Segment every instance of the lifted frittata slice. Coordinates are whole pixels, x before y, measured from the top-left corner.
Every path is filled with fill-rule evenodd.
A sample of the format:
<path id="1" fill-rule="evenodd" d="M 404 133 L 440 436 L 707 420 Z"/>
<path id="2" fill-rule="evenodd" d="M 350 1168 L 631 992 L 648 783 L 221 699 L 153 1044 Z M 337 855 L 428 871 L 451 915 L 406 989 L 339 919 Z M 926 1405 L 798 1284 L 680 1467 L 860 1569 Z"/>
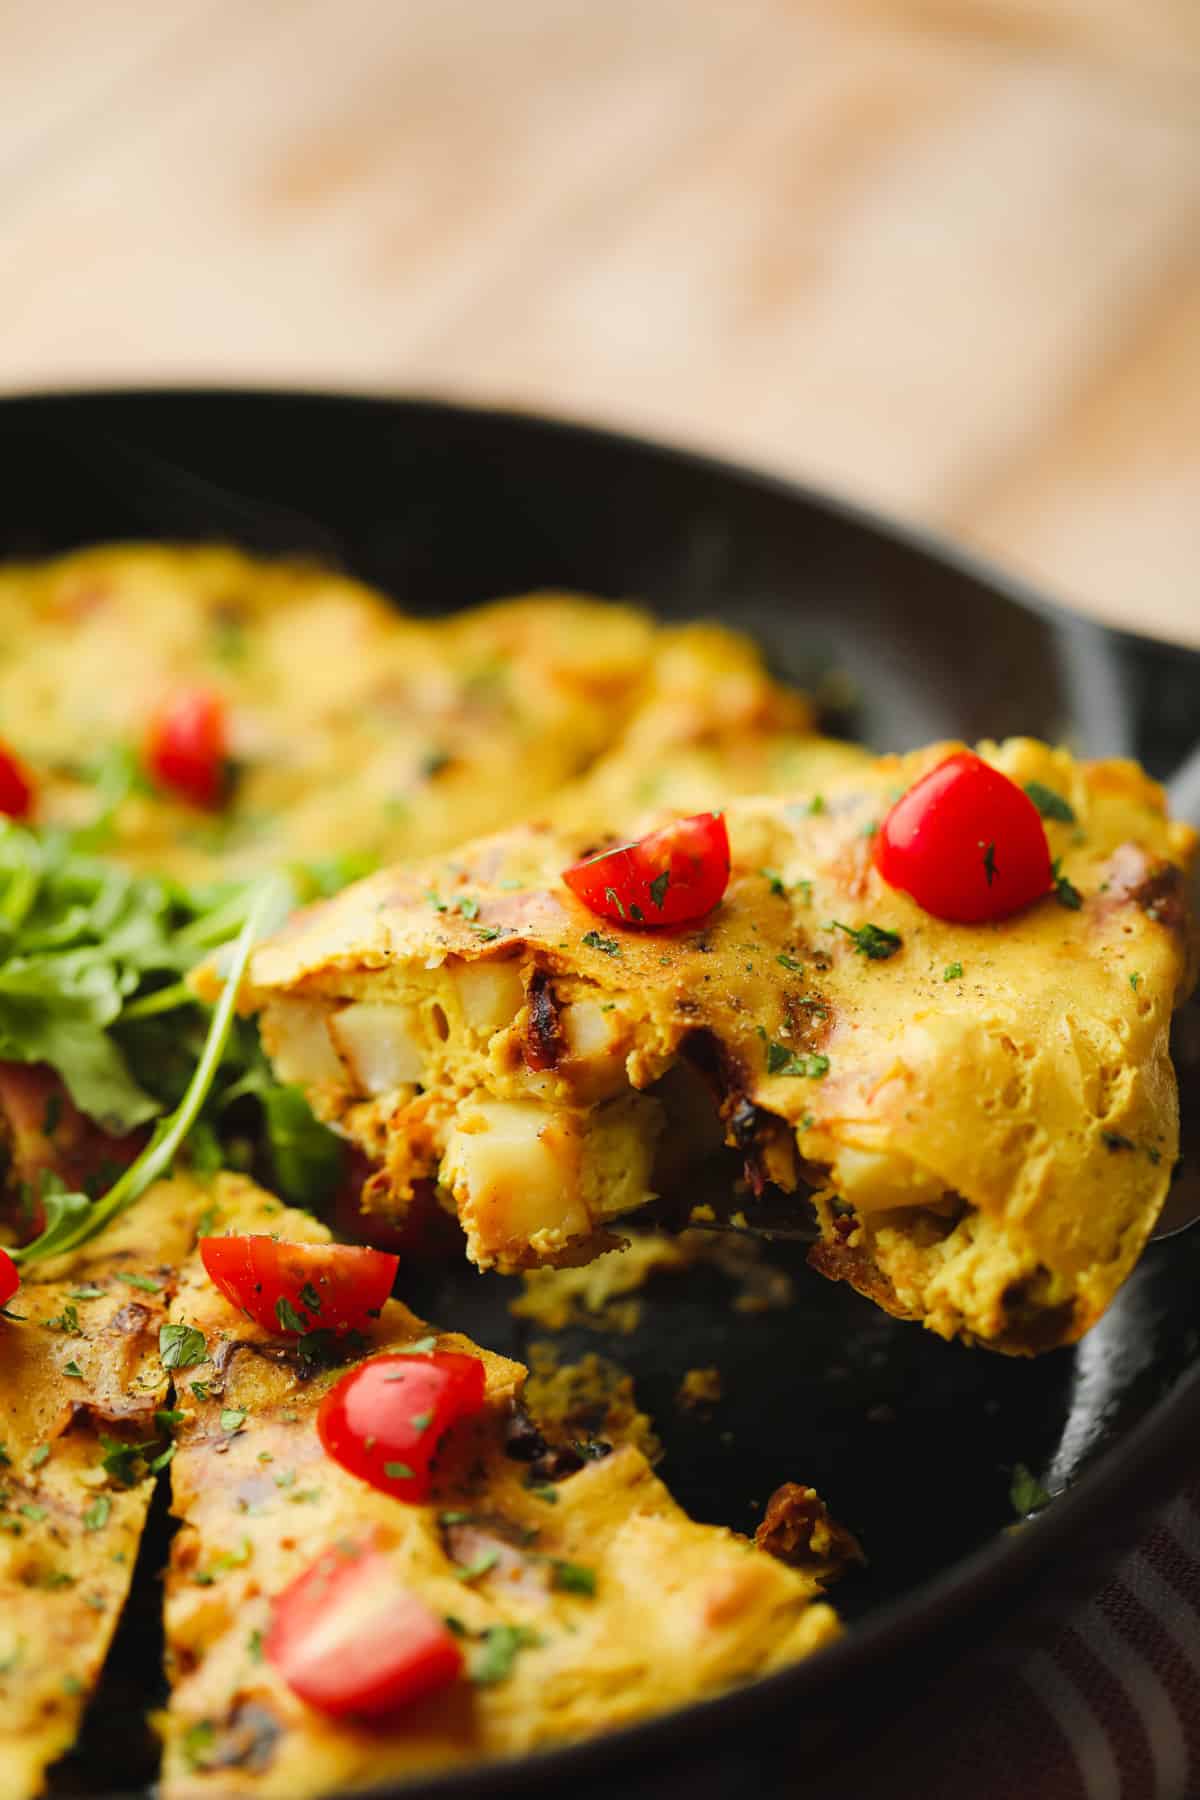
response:
<path id="1" fill-rule="evenodd" d="M 8 627 L 0 663 L 0 704 L 6 743 L 30 768 L 41 822 L 91 828 L 106 853 L 149 872 L 194 879 L 308 859 L 335 866 L 338 858 L 381 860 L 435 853 L 475 834 L 536 813 L 638 728 L 640 744 L 669 737 L 694 760 L 711 756 L 715 733 L 779 734 L 778 753 L 813 725 L 808 703 L 770 679 L 749 640 L 716 627 L 665 627 L 636 607 L 554 592 L 498 602 L 439 619 L 414 619 L 359 582 L 311 565 L 258 560 L 226 548 L 116 545 L 0 570 L 0 605 Z M 152 737 L 177 715 L 184 720 L 172 780 L 164 779 Z M 210 776 L 207 805 L 194 802 Z"/>
<path id="2" fill-rule="evenodd" d="M 368 1203 L 401 1211 L 421 1178 L 434 1178 L 459 1211 L 471 1256 L 483 1267 L 581 1261 L 613 1242 L 613 1223 L 660 1193 L 690 1191 L 698 1166 L 722 1137 L 745 1156 L 750 1186 L 812 1189 L 821 1233 L 814 1264 L 939 1332 L 1025 1352 L 1074 1339 L 1098 1317 L 1137 1258 L 1164 1199 L 1178 1145 L 1177 1090 L 1167 1045 L 1171 1014 L 1193 981 L 1194 941 L 1186 885 L 1196 836 L 1166 817 L 1161 791 L 1129 762 L 1082 763 L 1027 739 L 982 752 L 1012 779 L 1061 797 L 1046 828 L 1067 885 L 999 924 L 945 924 L 883 882 L 872 864 L 872 834 L 894 798 L 956 747 L 883 758 L 804 799 L 735 801 L 726 812 L 734 864 L 726 898 L 699 927 L 642 932 L 595 919 L 565 889 L 560 872 L 597 839 L 529 828 L 479 842 L 447 862 L 387 871 L 297 918 L 254 956 L 246 993 L 281 1078 L 303 1083 L 317 1108 L 383 1166 Z M 897 936 L 887 957 L 869 926 Z"/>
<path id="3" fill-rule="evenodd" d="M 154 1484 L 151 1464 L 169 1448 L 156 1413 L 167 1405 L 170 1377 L 160 1354 L 160 1327 L 165 1323 L 179 1263 L 191 1248 L 205 1196 L 195 1183 L 179 1179 L 153 1187 L 135 1208 L 78 1251 L 31 1269 L 0 1328 L 0 1792 L 9 1800 L 40 1793 L 48 1766 L 71 1747 L 126 1600 Z"/>
<path id="4" fill-rule="evenodd" d="M 196 1258 L 174 1304 L 174 1316 L 200 1334 L 195 1366 L 179 1378 L 176 1403 L 186 1411 L 171 1472 L 174 1511 L 180 1520 L 167 1582 L 166 1619 L 172 1693 L 164 1721 L 164 1800 L 249 1794 L 297 1800 L 527 1750 L 600 1731 L 714 1693 L 810 1653 L 837 1635 L 837 1618 L 820 1599 L 820 1549 L 805 1568 L 788 1568 L 729 1531 L 694 1523 L 679 1510 L 632 1442 L 588 1440 L 584 1453 L 545 1441 L 520 1404 L 525 1370 L 451 1332 L 435 1332 L 393 1300 L 356 1344 L 269 1337 L 219 1296 Z M 334 1545 L 350 1554 L 367 1542 L 385 1555 L 397 1586 L 452 1623 L 467 1658 L 464 1678 L 371 1724 L 319 1713 L 296 1696 L 263 1650 L 270 1642 L 273 1601 Z M 435 1456 L 433 1493 L 426 1504 L 408 1504 L 352 1476 L 324 1452 L 316 1430 L 317 1407 L 344 1366 L 379 1353 L 437 1349 L 469 1354 L 485 1364 L 484 1411 L 454 1427 Z M 226 1193 L 215 1229 L 276 1234 L 285 1241 L 321 1243 L 328 1235 L 310 1216 L 286 1211 L 248 1183 Z"/>

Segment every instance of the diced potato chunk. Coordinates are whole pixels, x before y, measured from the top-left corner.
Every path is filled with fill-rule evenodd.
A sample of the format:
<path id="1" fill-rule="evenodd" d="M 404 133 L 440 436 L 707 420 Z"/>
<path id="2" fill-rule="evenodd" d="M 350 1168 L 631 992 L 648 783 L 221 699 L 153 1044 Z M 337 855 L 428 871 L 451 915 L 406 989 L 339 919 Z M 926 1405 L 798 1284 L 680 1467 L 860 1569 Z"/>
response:
<path id="1" fill-rule="evenodd" d="M 360 1092 L 372 1096 L 384 1094 L 403 1084 L 419 1082 L 423 1079 L 425 1058 L 415 1011 L 400 1004 L 361 1002 L 349 1004 L 329 1018 L 329 1031 Z"/>
<path id="2" fill-rule="evenodd" d="M 524 1001 L 519 962 L 512 958 L 489 958 L 458 964 L 453 972 L 464 1020 L 467 1026 L 487 1037 L 511 1024 Z"/>
<path id="3" fill-rule="evenodd" d="M 264 1009 L 260 1021 L 263 1043 L 281 1082 L 307 1085 L 345 1084 L 346 1073 L 327 1030 L 328 1012 L 324 1003 L 287 996 L 274 1001 Z"/>
<path id="4" fill-rule="evenodd" d="M 579 1189 L 580 1137 L 569 1115 L 534 1102 L 479 1099 L 467 1108 L 450 1134 L 441 1168 L 441 1182 L 453 1191 L 468 1238 L 470 1254 L 483 1266 L 509 1260 L 515 1251 L 541 1233 L 563 1242 L 590 1232 L 590 1218 Z"/>

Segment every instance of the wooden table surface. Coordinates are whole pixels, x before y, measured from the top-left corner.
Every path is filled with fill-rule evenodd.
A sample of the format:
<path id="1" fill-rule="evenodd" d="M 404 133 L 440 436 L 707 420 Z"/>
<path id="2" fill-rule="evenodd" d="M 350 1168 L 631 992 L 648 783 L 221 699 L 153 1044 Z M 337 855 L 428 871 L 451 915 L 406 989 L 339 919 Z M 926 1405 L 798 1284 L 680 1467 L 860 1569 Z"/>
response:
<path id="1" fill-rule="evenodd" d="M 316 384 L 479 397 L 617 422 L 793 473 L 956 535 L 1094 614 L 1200 643 L 1200 7 L 1195 0 L 159 0 L 0 0 L 0 386 L 186 381 Z"/>

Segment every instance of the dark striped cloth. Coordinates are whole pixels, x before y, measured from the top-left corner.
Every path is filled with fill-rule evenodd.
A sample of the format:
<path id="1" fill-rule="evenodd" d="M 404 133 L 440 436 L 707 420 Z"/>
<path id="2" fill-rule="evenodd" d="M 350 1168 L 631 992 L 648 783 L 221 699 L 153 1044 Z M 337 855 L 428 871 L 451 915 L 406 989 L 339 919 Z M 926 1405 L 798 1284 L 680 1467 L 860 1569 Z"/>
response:
<path id="1" fill-rule="evenodd" d="M 883 1800 L 1040 1800 L 1196 1800 L 1200 1795 L 1200 1490 L 1198 1485 L 1172 1502 L 1098 1595 L 1070 1617 L 1033 1624 L 1018 1645 L 982 1652 L 930 1691 L 827 1788 L 831 1800 Z"/>

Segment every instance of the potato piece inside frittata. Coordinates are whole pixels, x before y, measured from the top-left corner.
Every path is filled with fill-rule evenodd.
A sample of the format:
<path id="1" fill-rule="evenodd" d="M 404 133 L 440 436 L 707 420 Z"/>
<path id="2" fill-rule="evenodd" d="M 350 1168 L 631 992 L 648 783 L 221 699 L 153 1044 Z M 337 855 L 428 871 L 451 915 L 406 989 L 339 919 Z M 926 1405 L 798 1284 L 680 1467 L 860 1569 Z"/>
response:
<path id="1" fill-rule="evenodd" d="M 751 1187 L 811 1190 L 821 1234 L 814 1265 L 940 1333 L 1025 1352 L 1076 1339 L 1102 1312 L 1138 1256 L 1162 1204 L 1178 1149 L 1178 1094 L 1167 1045 L 1171 1014 L 1193 983 L 1195 946 L 1188 882 L 1196 835 L 1166 818 L 1161 791 L 1129 762 L 1082 763 L 1028 739 L 982 750 L 1017 783 L 1036 782 L 1060 795 L 1071 818 L 1047 820 L 1052 853 L 1083 900 L 1076 910 L 1046 898 L 998 924 L 947 925 L 883 882 L 871 863 L 871 835 L 894 797 L 956 747 L 950 744 L 865 764 L 814 795 L 735 801 L 726 811 L 735 865 L 726 898 L 699 927 L 644 932 L 595 919 L 562 885 L 560 874 L 596 836 L 531 826 L 477 842 L 446 861 L 382 873 L 295 919 L 255 955 L 244 994 L 282 1078 L 303 1083 L 318 1110 L 383 1166 L 366 1196 L 373 1207 L 402 1212 L 417 1180 L 434 1178 L 459 1212 L 473 1260 L 505 1269 L 584 1260 L 613 1242 L 613 1223 L 660 1192 L 688 1192 L 719 1136 L 744 1155 Z M 885 961 L 862 953 L 864 924 L 898 933 L 900 948 Z"/>
<path id="2" fill-rule="evenodd" d="M 166 1618 L 172 1692 L 164 1720 L 164 1800 L 251 1795 L 298 1800 L 580 1738 L 719 1691 L 809 1654 L 837 1635 L 836 1615 L 821 1600 L 821 1555 L 791 1569 L 725 1529 L 693 1523 L 676 1506 L 633 1441 L 591 1441 L 588 1458 L 547 1445 L 520 1406 L 525 1370 L 453 1333 L 433 1333 L 397 1301 L 388 1303 L 363 1340 L 334 1352 L 338 1369 L 367 1354 L 424 1345 L 479 1356 L 486 1370 L 486 1409 L 442 1443 L 429 1504 L 409 1505 L 358 1480 L 324 1454 L 314 1422 L 330 1378 L 306 1340 L 270 1338 L 220 1297 L 195 1258 L 174 1302 L 172 1315 L 204 1335 L 206 1359 L 178 1382 L 177 1404 L 187 1410 L 171 1472 L 174 1511 L 180 1520 L 167 1581 Z M 370 1725 L 324 1716 L 297 1699 L 263 1653 L 274 1598 L 333 1544 L 365 1539 L 386 1554 L 399 1585 L 454 1622 L 467 1656 L 466 1676 L 454 1685 Z M 328 1233 L 308 1215 L 284 1211 L 249 1183 L 225 1188 L 216 1230 L 267 1231 L 293 1241 L 323 1242 Z"/>

